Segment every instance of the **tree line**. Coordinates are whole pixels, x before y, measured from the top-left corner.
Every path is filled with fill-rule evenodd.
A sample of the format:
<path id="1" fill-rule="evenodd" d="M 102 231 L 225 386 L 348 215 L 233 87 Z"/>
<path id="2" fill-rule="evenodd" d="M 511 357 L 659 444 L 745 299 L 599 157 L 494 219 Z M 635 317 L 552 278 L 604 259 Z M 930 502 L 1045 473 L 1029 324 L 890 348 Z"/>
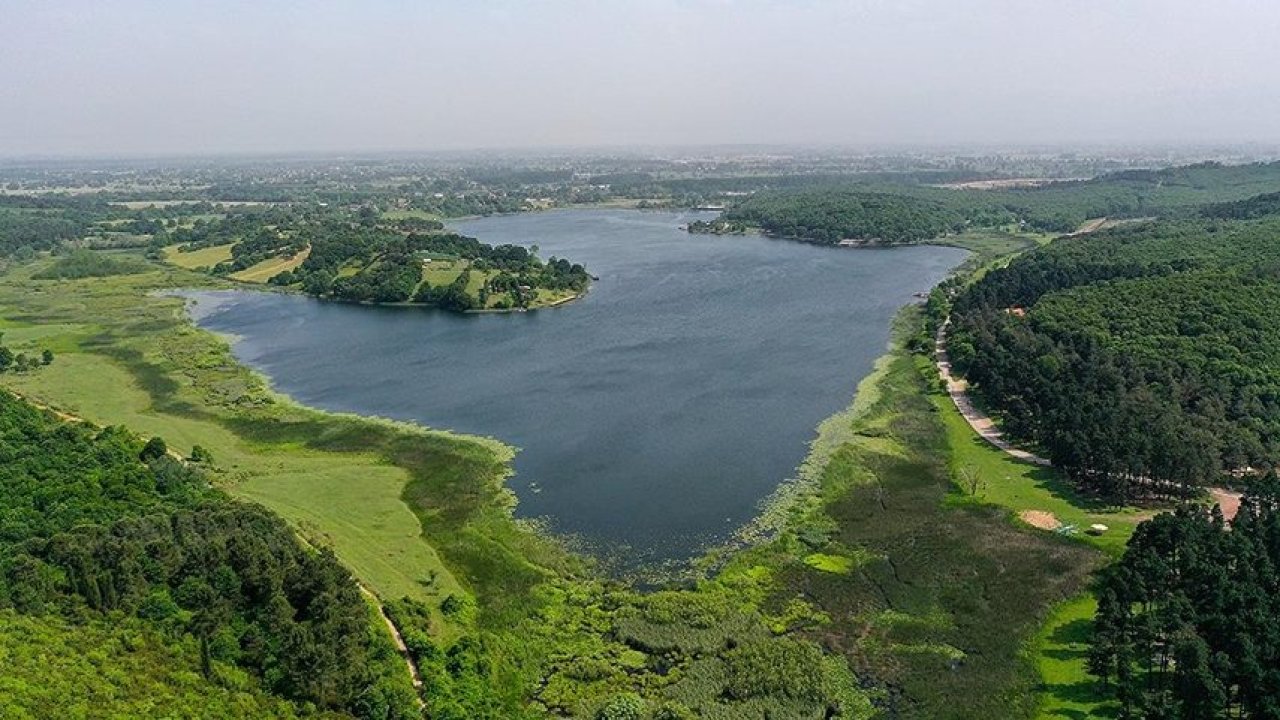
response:
<path id="1" fill-rule="evenodd" d="M 927 184 L 868 179 L 831 178 L 824 184 L 803 183 L 790 188 L 765 188 L 729 207 L 721 217 L 727 227 L 748 226 L 779 236 L 830 244 L 846 239 L 899 243 L 920 242 L 973 227 L 989 227 L 1018 223 L 1043 232 L 1071 233 L 1090 218 L 1187 217 L 1204 204 L 1237 201 L 1280 187 L 1280 163 L 1227 166 L 1212 162 L 1182 167 L 1114 173 L 1087 180 L 1053 182 L 1039 186 L 985 190 L 962 190 Z M 711 230 L 716 225 L 698 226 L 697 230 Z"/>
<path id="2" fill-rule="evenodd" d="M 1124 500 L 1146 495 L 1186 496 L 1199 486 L 1224 482 L 1224 472 L 1245 475 L 1280 462 L 1280 331 L 1280 215 L 1250 220 L 1193 219 L 1142 224 L 1055 242 L 990 273 L 959 294 L 953 304 L 949 348 L 954 365 L 1004 420 L 1008 433 L 1038 446 L 1086 489 Z"/>
<path id="3" fill-rule="evenodd" d="M 1099 602 L 1088 660 L 1089 670 L 1119 703 L 1121 719 L 1212 720 L 1216 718 L 1264 719 L 1280 717 L 1280 628 L 1275 621 L 1280 613 L 1280 485 L 1273 474 L 1253 486 L 1229 527 L 1219 511 L 1190 506 L 1173 513 L 1162 514 L 1138 527 L 1121 559 L 1101 572 L 1095 589 Z"/>
<path id="4" fill-rule="evenodd" d="M 353 579 L 328 550 L 304 547 L 284 522 L 262 508 L 233 501 L 211 488 L 197 464 L 175 460 L 157 437 L 145 442 L 125 429 L 64 422 L 9 395 L 0 393 L 0 607 L 37 617 L 52 615 L 71 619 L 125 617 L 178 640 L 191 637 L 199 644 L 200 672 L 216 682 L 220 667 L 235 667 L 252 674 L 270 692 L 305 706 L 374 718 L 417 717 L 413 694 L 403 679 L 404 668 L 387 641 L 374 630 L 369 609 Z M 199 460 L 209 461 L 207 452 L 199 451 Z"/>

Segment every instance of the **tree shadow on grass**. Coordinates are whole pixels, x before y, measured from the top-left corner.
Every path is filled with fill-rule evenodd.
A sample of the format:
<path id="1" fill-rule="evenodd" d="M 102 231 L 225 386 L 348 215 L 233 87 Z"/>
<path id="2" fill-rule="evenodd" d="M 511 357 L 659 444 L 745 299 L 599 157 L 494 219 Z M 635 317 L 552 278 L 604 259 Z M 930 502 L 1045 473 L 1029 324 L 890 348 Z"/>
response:
<path id="1" fill-rule="evenodd" d="M 1099 513 L 1120 511 L 1121 507 L 1100 497 L 1083 493 L 1068 481 L 1060 470 L 1020 460 L 1004 453 L 1006 460 L 1026 469 L 1026 476 L 1039 488 L 1047 492 L 1054 497 L 1088 512 Z M 969 442 L 976 448 L 985 452 L 1003 452 L 993 446 L 985 439 L 972 432 Z"/>
<path id="2" fill-rule="evenodd" d="M 1061 702 L 1089 706 L 1093 706 L 1088 710 L 1069 708 L 1053 708 L 1042 713 L 1047 718 L 1064 718 L 1074 720 L 1089 718 L 1114 718 L 1118 716 L 1118 709 L 1094 680 L 1082 680 L 1076 682 L 1068 683 L 1048 684 L 1043 687 L 1044 693 Z"/>
<path id="3" fill-rule="evenodd" d="M 1088 646 L 1092 633 L 1092 628 L 1090 620 L 1086 618 L 1080 618 L 1069 622 L 1057 627 L 1049 637 L 1049 641 L 1059 647 L 1042 651 L 1042 655 L 1061 661 L 1069 661 L 1082 659 L 1088 655 Z"/>

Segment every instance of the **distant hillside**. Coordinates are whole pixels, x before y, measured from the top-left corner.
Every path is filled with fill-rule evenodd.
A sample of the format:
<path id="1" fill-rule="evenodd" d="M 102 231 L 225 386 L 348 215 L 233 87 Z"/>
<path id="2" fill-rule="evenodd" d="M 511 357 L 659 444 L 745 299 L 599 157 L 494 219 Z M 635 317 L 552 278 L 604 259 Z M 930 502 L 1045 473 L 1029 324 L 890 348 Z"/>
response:
<path id="1" fill-rule="evenodd" d="M 1067 181 L 1032 187 L 985 190 L 963 190 L 912 184 L 891 185 L 847 182 L 839 186 L 763 191 L 728 208 L 722 218 L 726 223 L 758 228 L 774 235 L 832 244 L 846 238 L 896 243 L 922 241 L 968 227 L 991 226 L 1020 221 L 1037 230 L 1070 233 L 1092 217 L 1118 218 L 1187 215 L 1203 204 L 1242 200 L 1263 193 L 1280 191 L 1280 163 L 1229 166 L 1207 163 L 1161 170 L 1126 171 L 1083 181 Z"/>

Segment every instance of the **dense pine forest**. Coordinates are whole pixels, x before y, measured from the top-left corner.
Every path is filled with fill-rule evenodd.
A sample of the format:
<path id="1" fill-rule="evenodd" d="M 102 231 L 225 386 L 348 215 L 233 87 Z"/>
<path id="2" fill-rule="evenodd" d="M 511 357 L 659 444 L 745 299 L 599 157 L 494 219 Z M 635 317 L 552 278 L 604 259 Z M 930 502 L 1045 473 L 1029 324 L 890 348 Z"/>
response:
<path id="1" fill-rule="evenodd" d="M 107 697 L 126 692 L 108 665 L 133 663 L 144 678 L 169 672 L 168 663 L 190 663 L 186 671 L 207 685 L 211 709 L 199 704 L 170 707 L 170 711 L 187 713 L 226 712 L 247 703 L 263 714 L 284 715 L 332 711 L 370 718 L 414 717 L 417 707 L 403 667 L 349 572 L 327 551 L 304 547 L 282 520 L 262 508 L 232 501 L 208 486 L 198 462 L 175 459 L 157 437 L 145 442 L 125 429 L 68 422 L 0 392 L 0 611 L 27 634 L 49 636 L 54 648 L 67 628 L 76 627 L 105 666 L 101 675 L 85 674 L 77 694 L 97 692 Z M 36 714 L 68 700 L 44 697 L 41 675 L 7 677 L 0 710 Z M 4 653 L 23 653 L 6 642 L 24 642 L 10 626 L 0 643 Z M 241 697 L 219 710 L 224 688 L 234 688 Z M 157 643 L 171 647 L 168 658 L 156 653 Z M 26 673 L 41 673 L 41 666 L 19 664 Z M 272 702 L 266 693 L 291 702 Z M 186 696 L 181 703 L 204 702 Z"/>
<path id="2" fill-rule="evenodd" d="M 1161 515 L 1139 527 L 1120 561 L 1102 571 L 1097 584 L 1099 603 L 1089 669 L 1120 702 L 1120 718 L 1164 718 L 1184 720 L 1223 718 L 1259 719 L 1280 717 L 1280 638 L 1275 619 L 1280 616 L 1280 486 L 1273 475 L 1255 486 L 1228 527 L 1220 513 L 1191 508 Z"/>
<path id="3" fill-rule="evenodd" d="M 1274 466 L 1280 458 L 1280 387 L 1276 383 L 1280 338 L 1275 329 L 1280 313 L 1280 285 L 1276 275 L 1280 253 L 1280 215 L 1250 220 L 1193 219 L 1133 225 L 1054 243 L 987 275 L 955 299 L 951 344 L 952 360 L 986 401 L 1001 412 L 1008 431 L 1037 445 L 1086 488 L 1117 498 L 1186 494 L 1198 486 L 1224 482 L 1224 473 Z"/>

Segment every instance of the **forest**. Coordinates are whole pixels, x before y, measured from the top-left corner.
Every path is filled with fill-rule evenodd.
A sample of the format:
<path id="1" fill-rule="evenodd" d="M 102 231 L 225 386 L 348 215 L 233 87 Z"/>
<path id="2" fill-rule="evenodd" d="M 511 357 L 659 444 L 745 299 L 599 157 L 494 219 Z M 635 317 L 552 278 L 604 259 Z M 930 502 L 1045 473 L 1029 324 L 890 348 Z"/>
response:
<path id="1" fill-rule="evenodd" d="M 213 687 L 236 683 L 246 673 L 260 690 L 292 702 L 299 712 L 334 711 L 369 718 L 416 717 L 416 704 L 403 665 L 379 629 L 355 581 L 329 550 L 304 547 L 283 520 L 261 508 L 231 500 L 210 487 L 200 468 L 208 454 L 195 450 L 193 460 L 176 459 L 159 437 L 145 441 L 124 429 L 64 421 L 0 392 L 0 609 L 31 617 L 32 627 L 48 633 L 65 624 L 123 623 L 142 635 L 164 637 L 173 646 L 195 645 L 196 672 Z M 80 679 L 88 687 L 99 681 L 89 675 Z M 38 677 L 23 680 L 38 686 Z"/>
<path id="2" fill-rule="evenodd" d="M 266 267 L 262 275 L 272 285 L 292 288 L 313 296 L 368 303 L 414 303 L 455 311 L 488 309 L 501 310 L 534 307 L 582 294 L 591 280 L 584 267 L 556 257 L 544 262 L 526 247 L 511 245 L 492 246 L 445 230 L 439 220 L 417 212 L 382 213 L 368 204 L 355 209 L 334 209 L 318 206 L 299 208 L 251 208 L 227 213 L 220 219 L 200 220 L 157 235 L 151 242 L 154 256 L 161 256 L 176 243 L 178 253 L 193 253 L 202 249 L 229 246 L 229 257 L 208 268 L 213 274 L 241 278 L 240 273 Z"/>
<path id="3" fill-rule="evenodd" d="M 1194 494 L 1198 486 L 1226 482 L 1225 473 L 1240 477 L 1280 461 L 1279 333 L 1280 309 L 1280 216 L 1269 215 L 1250 220 L 1220 220 L 1213 217 L 1138 224 L 1055 242 L 991 272 L 958 295 L 952 308 L 951 358 L 985 402 L 999 411 L 1007 431 L 1037 446 L 1085 488 L 1117 499 Z"/>
<path id="4" fill-rule="evenodd" d="M 504 309 L 529 307 L 536 298 L 538 289 L 575 295 L 585 291 L 591 279 L 584 267 L 555 257 L 544 263 L 525 247 L 513 245 L 491 246 L 469 237 L 443 231 L 401 234 L 375 229 L 328 226 L 307 234 L 311 252 L 298 269 L 275 277 L 270 282 L 279 285 L 299 285 L 304 292 L 316 296 L 363 302 L 413 302 L 455 311 L 489 308 Z M 463 268 L 451 277 L 431 279 L 432 262 L 439 266 L 442 260 Z"/>
<path id="5" fill-rule="evenodd" d="M 0 195 L 0 257 L 32 257 L 35 252 L 53 249 L 63 243 L 80 239 L 88 232 L 93 222 L 108 212 L 107 203 L 94 200 Z"/>
<path id="6" fill-rule="evenodd" d="M 1033 187 L 980 190 L 961 190 L 930 184 L 847 179 L 824 185 L 762 190 L 731 205 L 722 215 L 723 221 L 758 228 L 771 235 L 832 245 L 845 239 L 889 243 L 918 242 L 957 232 L 967 227 L 988 227 L 1017 223 L 1042 232 L 1072 233 L 1089 218 L 1130 218 L 1189 215 L 1206 203 L 1236 201 L 1280 187 L 1280 163 L 1225 166 L 1213 162 L 1158 170 L 1123 171 L 1086 180 L 1054 182 Z"/>
<path id="7" fill-rule="evenodd" d="M 1119 703 L 1121 719 L 1160 718 L 1183 720 L 1212 720 L 1218 718 L 1262 719 L 1280 717 L 1280 630 L 1274 620 L 1280 615 L 1280 486 L 1273 475 L 1255 484 L 1229 526 L 1219 512 L 1192 507 L 1160 515 L 1138 527 L 1121 560 L 1101 571 L 1095 588 L 1099 599 L 1088 662 L 1090 671 Z"/>

